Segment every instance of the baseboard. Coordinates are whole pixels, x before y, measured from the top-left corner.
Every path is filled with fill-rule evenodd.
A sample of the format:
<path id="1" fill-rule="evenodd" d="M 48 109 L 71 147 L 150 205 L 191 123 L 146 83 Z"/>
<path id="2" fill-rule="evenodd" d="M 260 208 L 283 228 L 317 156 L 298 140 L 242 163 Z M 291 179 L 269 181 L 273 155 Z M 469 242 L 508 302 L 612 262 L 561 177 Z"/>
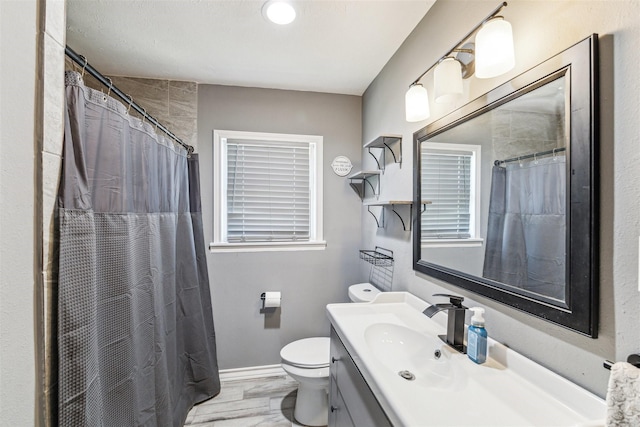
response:
<path id="1" fill-rule="evenodd" d="M 280 364 L 275 365 L 270 365 L 240 368 L 220 370 L 220 381 L 230 381 L 237 380 L 250 379 L 286 375 Z"/>

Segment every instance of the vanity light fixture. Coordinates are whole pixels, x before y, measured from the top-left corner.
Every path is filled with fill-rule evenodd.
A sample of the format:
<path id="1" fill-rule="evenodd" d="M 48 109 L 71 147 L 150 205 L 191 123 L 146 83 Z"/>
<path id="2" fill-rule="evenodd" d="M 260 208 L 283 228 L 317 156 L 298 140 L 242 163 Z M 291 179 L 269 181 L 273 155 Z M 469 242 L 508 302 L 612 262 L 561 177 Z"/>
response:
<path id="1" fill-rule="evenodd" d="M 428 100 L 428 93 L 426 88 L 421 84 L 416 82 L 411 85 L 405 96 L 406 114 L 406 120 L 409 122 L 414 122 L 424 120 L 430 116 L 430 112 Z"/>
<path id="2" fill-rule="evenodd" d="M 265 17 L 272 22 L 281 25 L 286 25 L 294 21 L 296 17 L 296 11 L 291 2 L 284 0 L 269 0 L 263 5 L 262 12 Z"/>
<path id="3" fill-rule="evenodd" d="M 462 96 L 463 92 L 462 63 L 457 59 L 453 57 L 447 57 L 440 62 L 436 67 L 434 71 L 434 97 L 436 103 L 449 103 Z"/>
<path id="4" fill-rule="evenodd" d="M 486 22 L 482 27 L 476 36 L 476 76 L 479 78 L 490 78 L 498 76 L 505 73 L 513 68 L 515 64 L 514 50 L 511 24 L 501 17 L 495 17 Z"/>
<path id="5" fill-rule="evenodd" d="M 477 78 L 491 78 L 505 73 L 513 68 L 515 64 L 511 24 L 498 15 L 503 8 L 507 6 L 507 2 L 503 2 L 468 33 L 451 49 L 441 57 L 415 80 L 411 84 L 405 96 L 405 104 L 406 120 L 410 122 L 422 121 L 429 117 L 429 109 L 427 91 L 419 82 L 429 71 L 435 68 L 434 75 L 434 98 L 437 103 L 453 102 L 463 94 L 462 79 L 469 77 L 475 73 Z M 476 33 L 475 43 L 466 42 Z"/>

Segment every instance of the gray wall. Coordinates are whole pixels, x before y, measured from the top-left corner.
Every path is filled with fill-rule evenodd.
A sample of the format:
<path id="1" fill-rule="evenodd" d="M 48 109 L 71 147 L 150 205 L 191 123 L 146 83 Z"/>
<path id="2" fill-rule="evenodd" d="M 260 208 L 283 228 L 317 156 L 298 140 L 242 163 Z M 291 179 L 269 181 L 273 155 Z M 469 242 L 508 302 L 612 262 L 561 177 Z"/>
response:
<path id="1" fill-rule="evenodd" d="M 220 369 L 268 365 L 280 363 L 279 352 L 282 347 L 293 340 L 314 336 L 329 336 L 329 324 L 325 312 L 326 303 L 347 301 L 347 286 L 361 280 L 358 255 L 360 240 L 360 200 L 345 179 L 334 174 L 330 166 L 332 160 L 339 155 L 346 155 L 354 164 L 354 170 L 359 167 L 361 144 L 361 97 L 342 95 L 209 85 L 200 85 L 198 108 L 198 144 L 200 157 L 205 238 L 212 242 L 213 207 L 212 202 L 212 134 L 214 129 L 279 133 L 322 135 L 324 139 L 324 232 L 327 248 L 321 251 L 258 252 L 240 253 L 209 253 L 208 261 Z M 273 318 L 260 313 L 260 294 L 265 291 L 282 291 L 282 308 Z"/>
<path id="2" fill-rule="evenodd" d="M 513 25 L 517 67 L 507 74 L 493 79 L 481 80 L 473 77 L 465 82 L 466 98 L 455 105 L 431 103 L 432 117 L 421 123 L 407 123 L 404 119 L 404 95 L 410 83 L 434 62 L 496 6 L 495 1 L 446 1 L 438 0 L 363 95 L 363 141 L 367 141 L 384 132 L 404 134 L 403 154 L 407 167 L 388 169 L 383 178 L 381 199 L 411 198 L 412 134 L 420 128 L 579 41 L 593 33 L 599 33 L 601 38 L 601 132 L 600 169 L 601 201 L 600 242 L 600 326 L 598 339 L 590 339 L 484 298 L 415 273 L 412 268 L 412 248 L 410 234 L 391 222 L 386 229 L 378 229 L 364 210 L 362 214 L 363 247 L 379 245 L 393 249 L 396 256 L 395 289 L 409 291 L 426 300 L 433 301 L 432 294 L 443 291 L 460 293 L 469 300 L 467 305 L 480 305 L 487 308 L 487 328 L 490 336 L 601 396 L 605 395 L 608 372 L 601 367 L 603 359 L 624 360 L 628 354 L 640 350 L 640 330 L 637 326 L 640 309 L 640 296 L 638 292 L 638 236 L 640 232 L 640 211 L 637 207 L 640 199 L 639 137 L 639 81 L 635 64 L 640 60 L 640 3 L 634 0 L 618 1 L 510 1 L 503 14 Z M 433 91 L 433 76 L 430 72 L 422 81 L 432 95 Z M 366 167 L 373 167 L 364 151 L 362 157 Z"/>
<path id="3" fill-rule="evenodd" d="M 45 380 L 48 369 L 54 368 L 45 357 L 44 346 L 49 337 L 44 319 L 49 316 L 49 303 L 54 297 L 50 272 L 51 258 L 50 245 L 54 203 L 58 181 L 63 126 L 64 86 L 63 80 L 65 33 L 65 2 L 57 0 L 23 0 L 19 1 L 0 1 L 0 38 L 12 41 L 0 45 L 0 94 L 1 104 L 0 127 L 0 205 L 4 208 L 0 214 L 0 241 L 4 242 L 0 250 L 0 410 L 3 425 L 45 425 L 49 384 Z"/>
<path id="4" fill-rule="evenodd" d="M 2 40 L 12 40 L 0 45 L 0 96 L 2 107 L 0 122 L 0 205 L 4 207 L 0 216 L 0 300 L 0 414 L 5 425 L 45 425 L 49 387 L 46 377 L 50 368 L 44 349 L 51 338 L 47 327 L 50 311 L 46 310 L 55 297 L 51 277 L 52 250 L 50 246 L 54 207 L 62 148 L 64 83 L 63 79 L 65 34 L 65 2 L 56 0 L 0 1 L 0 27 Z"/>
<path id="5" fill-rule="evenodd" d="M 0 248 L 0 383 L 0 411 L 3 423 L 10 425 L 33 425 L 36 411 L 36 373 L 34 357 L 36 350 L 36 333 L 33 323 L 36 313 L 34 298 L 37 271 L 36 230 L 35 206 L 37 186 L 35 160 L 39 153 L 36 147 L 34 112 L 37 104 L 36 67 L 36 38 L 38 18 L 36 1 L 2 2 L 0 6 L 0 23 L 2 41 L 11 38 L 11 44 L 2 42 L 0 66 L 0 97 L 2 101 L 0 159 L 0 201 L 2 206 L 0 234 L 3 244 Z"/>

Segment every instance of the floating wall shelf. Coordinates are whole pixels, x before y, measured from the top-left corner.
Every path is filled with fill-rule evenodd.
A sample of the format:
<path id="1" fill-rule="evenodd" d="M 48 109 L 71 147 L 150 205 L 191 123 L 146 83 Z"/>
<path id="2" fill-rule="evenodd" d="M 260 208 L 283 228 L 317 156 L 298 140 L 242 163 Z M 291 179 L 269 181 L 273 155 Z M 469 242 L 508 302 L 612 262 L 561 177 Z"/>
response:
<path id="1" fill-rule="evenodd" d="M 426 209 L 426 205 L 428 205 L 432 204 L 432 201 L 426 201 L 425 200 L 421 201 L 421 203 L 422 207 L 421 212 L 422 214 Z"/>
<path id="2" fill-rule="evenodd" d="M 375 159 L 379 169 L 383 171 L 385 170 L 385 153 L 387 148 L 392 155 L 394 162 L 401 165 L 402 161 L 402 135 L 382 135 L 374 140 L 364 145 L 364 148 L 366 148 L 371 156 Z M 371 151 L 372 148 L 381 149 L 381 153 L 379 158 L 374 155 Z M 397 147 L 395 151 L 393 147 Z"/>
<path id="3" fill-rule="evenodd" d="M 370 187 L 373 192 L 374 196 L 378 197 L 380 193 L 380 178 L 381 170 L 376 170 L 374 171 L 360 171 L 353 174 L 347 177 L 350 181 L 349 184 L 357 193 L 362 200 L 365 196 L 365 190 L 366 188 L 365 183 Z M 376 185 L 374 186 L 371 181 L 375 179 Z"/>
<path id="4" fill-rule="evenodd" d="M 412 201 L 403 201 L 394 200 L 390 201 L 384 201 L 366 202 L 364 206 L 367 206 L 368 212 L 373 216 L 376 221 L 378 228 L 384 227 L 384 216 L 385 206 L 390 206 L 393 212 L 400 220 L 403 226 L 403 229 L 406 231 L 411 229 L 412 217 L 412 211 L 411 209 Z M 403 217 L 395 207 L 400 205 L 404 206 L 408 206 L 408 220 L 406 223 Z M 377 206 L 381 207 L 380 211 L 380 215 L 378 218 L 371 210 L 371 206 Z M 407 230 L 407 223 L 409 228 Z"/>
<path id="5" fill-rule="evenodd" d="M 384 227 L 384 206 L 390 206 L 392 211 L 400 220 L 405 231 L 410 231 L 412 226 L 413 212 L 412 208 L 413 202 L 408 200 L 393 200 L 389 201 L 375 201 L 365 202 L 364 204 L 367 208 L 368 212 L 373 216 L 377 224 L 378 228 Z M 405 217 L 408 217 L 406 222 L 403 216 L 396 208 L 396 206 L 407 206 L 408 208 Z M 371 206 L 376 206 L 381 207 L 380 212 L 378 216 L 371 210 Z M 433 203 L 430 201 L 422 201 L 421 204 L 423 206 L 421 212 L 425 210 L 427 205 Z"/>

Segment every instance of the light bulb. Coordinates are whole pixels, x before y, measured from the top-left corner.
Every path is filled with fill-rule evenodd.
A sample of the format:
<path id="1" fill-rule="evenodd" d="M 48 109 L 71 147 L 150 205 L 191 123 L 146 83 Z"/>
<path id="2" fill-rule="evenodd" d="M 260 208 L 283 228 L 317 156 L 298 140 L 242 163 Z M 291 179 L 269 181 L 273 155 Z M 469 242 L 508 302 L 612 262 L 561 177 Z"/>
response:
<path id="1" fill-rule="evenodd" d="M 476 36 L 475 43 L 476 48 L 475 65 L 475 73 L 477 78 L 491 78 L 503 74 L 512 69 L 515 65 L 514 48 L 511 24 L 501 17 L 497 17 L 485 23 Z"/>
<path id="2" fill-rule="evenodd" d="M 405 98 L 405 106 L 406 120 L 409 122 L 415 122 L 427 119 L 430 115 L 428 96 L 427 90 L 420 83 L 416 83 L 411 85 L 411 86 L 406 93 Z"/>
<path id="3" fill-rule="evenodd" d="M 296 11 L 290 3 L 286 1 L 271 0 L 264 4 L 263 9 L 263 14 L 272 22 L 281 25 L 285 25 L 291 23 L 296 17 Z"/>
<path id="4" fill-rule="evenodd" d="M 462 71 L 461 63 L 455 59 L 450 57 L 445 59 L 434 69 L 434 97 L 436 103 L 446 103 L 453 102 L 463 94 Z"/>

